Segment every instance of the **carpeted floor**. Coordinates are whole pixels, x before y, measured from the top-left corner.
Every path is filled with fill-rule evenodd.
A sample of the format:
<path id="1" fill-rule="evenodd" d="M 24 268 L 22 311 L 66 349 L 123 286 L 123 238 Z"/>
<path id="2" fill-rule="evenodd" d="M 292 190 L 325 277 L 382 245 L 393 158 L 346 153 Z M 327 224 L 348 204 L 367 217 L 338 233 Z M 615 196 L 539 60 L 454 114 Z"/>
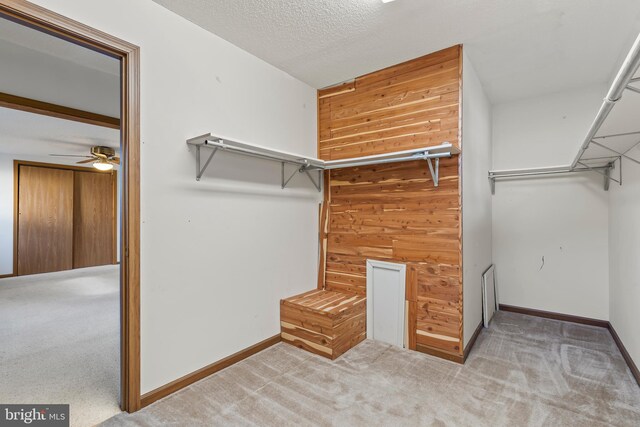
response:
<path id="1" fill-rule="evenodd" d="M 120 412 L 118 404 L 120 375 L 119 330 L 119 266 L 105 266 L 61 272 L 11 278 L 0 280 L 0 403 L 70 403 L 71 425 L 81 427 L 94 425 Z"/>
<path id="2" fill-rule="evenodd" d="M 281 343 L 197 383 L 134 414 L 121 414 L 103 423 L 103 427 L 134 426 L 414 426 L 640 426 L 640 388 L 634 380 L 608 332 L 604 329 L 509 313 L 499 312 L 489 329 L 482 332 L 465 366 L 368 340 L 333 362 Z"/>

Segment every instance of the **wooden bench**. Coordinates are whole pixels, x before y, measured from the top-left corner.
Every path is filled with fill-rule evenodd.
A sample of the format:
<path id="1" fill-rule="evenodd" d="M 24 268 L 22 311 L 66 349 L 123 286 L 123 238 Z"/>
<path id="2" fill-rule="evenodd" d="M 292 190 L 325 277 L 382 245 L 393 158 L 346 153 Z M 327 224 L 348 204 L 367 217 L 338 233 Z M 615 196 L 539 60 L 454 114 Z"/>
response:
<path id="1" fill-rule="evenodd" d="M 366 335 L 366 297 L 362 295 L 348 294 L 333 291 L 321 290 L 315 290 L 281 300 L 280 310 L 281 316 L 281 337 L 283 341 L 319 355 L 332 359 L 336 358 L 365 339 Z"/>

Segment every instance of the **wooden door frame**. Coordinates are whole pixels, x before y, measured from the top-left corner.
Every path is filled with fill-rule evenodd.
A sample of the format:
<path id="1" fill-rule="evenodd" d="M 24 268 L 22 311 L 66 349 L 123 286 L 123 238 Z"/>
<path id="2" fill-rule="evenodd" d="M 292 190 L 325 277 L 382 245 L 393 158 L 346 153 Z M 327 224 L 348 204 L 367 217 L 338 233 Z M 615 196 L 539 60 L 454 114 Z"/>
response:
<path id="1" fill-rule="evenodd" d="M 24 0 L 0 0 L 0 16 L 107 55 L 120 60 L 121 64 L 121 136 L 122 162 L 121 275 L 121 409 L 130 412 L 137 411 L 140 407 L 140 185 L 140 97 L 139 93 L 140 65 L 140 48 L 132 44 Z"/>
<path id="2" fill-rule="evenodd" d="M 112 251 L 112 264 L 117 264 L 117 240 L 116 233 L 118 232 L 117 227 L 118 200 L 117 195 L 117 178 L 118 174 L 117 170 L 112 170 L 107 172 L 98 170 L 94 168 L 41 162 L 30 161 L 15 159 L 13 163 L 14 167 L 13 175 L 14 179 L 14 194 L 13 198 L 14 202 L 13 213 L 13 272 L 12 276 L 18 276 L 18 252 L 19 230 L 19 188 L 20 182 L 19 178 L 20 166 L 26 166 L 66 170 L 89 173 L 104 174 L 110 174 L 112 178 L 114 209 L 113 221 L 112 228 L 113 226 L 114 239 Z"/>

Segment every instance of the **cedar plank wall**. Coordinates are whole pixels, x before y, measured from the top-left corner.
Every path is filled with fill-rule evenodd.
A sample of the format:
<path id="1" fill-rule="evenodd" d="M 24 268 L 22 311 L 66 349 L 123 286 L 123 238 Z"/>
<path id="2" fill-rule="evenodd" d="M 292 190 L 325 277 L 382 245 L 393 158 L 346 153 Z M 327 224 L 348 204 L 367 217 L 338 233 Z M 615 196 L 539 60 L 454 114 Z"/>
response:
<path id="1" fill-rule="evenodd" d="M 322 250 L 319 286 L 331 290 L 361 294 L 366 293 L 366 258 L 407 263 L 407 296 L 409 311 L 409 347 L 428 352 L 462 355 L 461 203 L 460 198 L 459 155 L 440 161 L 440 187 L 434 188 L 426 162 L 420 161 L 335 170 L 325 174 L 325 198 L 321 216 L 326 223 L 320 225 Z M 351 82 L 318 91 L 319 156 L 327 161 L 422 147 L 448 141 L 458 146 L 460 138 L 461 46 L 456 46 L 358 78 Z"/>

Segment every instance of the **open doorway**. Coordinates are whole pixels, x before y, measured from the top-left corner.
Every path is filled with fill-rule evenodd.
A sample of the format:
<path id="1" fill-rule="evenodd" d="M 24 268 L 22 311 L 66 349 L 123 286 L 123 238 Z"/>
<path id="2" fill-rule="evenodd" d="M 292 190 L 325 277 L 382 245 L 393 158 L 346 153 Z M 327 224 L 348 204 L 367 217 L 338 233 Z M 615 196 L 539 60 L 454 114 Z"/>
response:
<path id="1" fill-rule="evenodd" d="M 139 173 L 138 48 L 31 4 L 0 1 L 0 132 L 0 294 L 0 308 L 1 362 L 0 402 L 5 403 L 70 403 L 72 425 L 93 425 L 120 410 L 134 411 L 139 408 Z"/>
<path id="2" fill-rule="evenodd" d="M 2 403 L 65 403 L 70 405 L 73 425 L 92 425 L 119 412 L 120 386 L 120 272 L 118 244 L 120 233 L 119 167 L 120 159 L 120 65 L 119 60 L 0 17 L 0 101 L 0 173 L 2 177 L 0 189 L 0 245 L 0 325 L 3 345 L 0 390 Z M 89 124 L 82 115 L 93 118 Z"/>

